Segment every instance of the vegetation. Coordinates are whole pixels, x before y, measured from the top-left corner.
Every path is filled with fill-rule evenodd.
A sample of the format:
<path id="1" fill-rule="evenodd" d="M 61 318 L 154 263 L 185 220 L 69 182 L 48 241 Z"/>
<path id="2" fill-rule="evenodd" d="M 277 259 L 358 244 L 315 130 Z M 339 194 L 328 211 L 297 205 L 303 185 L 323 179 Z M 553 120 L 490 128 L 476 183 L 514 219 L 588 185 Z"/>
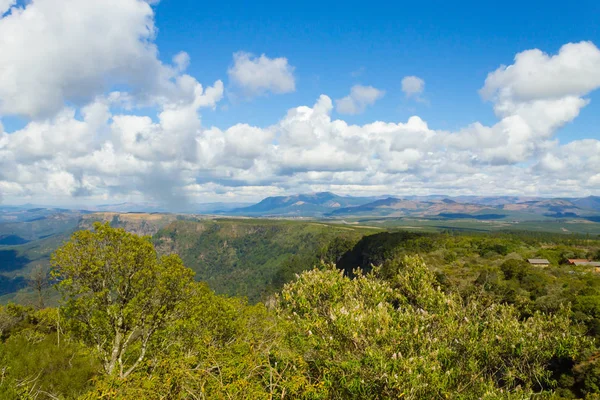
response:
<path id="1" fill-rule="evenodd" d="M 143 362 L 152 339 L 181 315 L 184 301 L 190 296 L 193 272 L 183 266 L 178 256 L 157 256 L 149 238 L 136 236 L 119 229 L 113 229 L 107 224 L 95 223 L 95 232 L 85 231 L 76 232 L 68 243 L 57 250 L 52 259 L 53 277 L 58 280 L 57 287 L 65 300 L 62 310 L 72 332 L 100 354 L 105 372 L 109 375 L 117 374 L 121 378 L 126 378 Z"/>
<path id="2" fill-rule="evenodd" d="M 20 289 L 27 288 L 33 273 L 41 269 L 44 273 L 48 272 L 49 267 L 50 255 L 60 246 L 63 241 L 68 239 L 71 232 L 72 231 L 68 230 L 65 232 L 17 246 L 0 246 L 0 296 L 1 302 L 5 303 L 10 300 L 21 303 L 33 304 L 39 302 L 39 298 L 38 293 L 33 293 L 29 291 L 26 293 L 16 293 Z M 49 292 L 45 291 L 43 296 L 50 297 Z M 54 294 L 55 290 L 50 293 Z"/>
<path id="3" fill-rule="evenodd" d="M 155 238 L 160 247 L 165 245 L 165 238 L 189 235 L 188 245 L 203 242 L 191 233 L 201 225 L 201 235 L 212 229 L 211 244 L 223 247 L 223 241 L 235 242 L 234 253 L 214 249 L 214 261 L 249 255 L 251 263 L 269 253 L 285 255 L 283 265 L 298 274 L 292 278 L 280 276 L 282 288 L 265 302 L 249 305 L 245 299 L 216 295 L 205 283 L 197 282 L 178 256 L 155 250 L 150 237 L 140 237 L 98 222 L 92 231 L 78 231 L 52 256 L 52 283 L 63 297 L 59 308 L 28 307 L 10 304 L 0 309 L 0 397 L 4 399 L 107 398 L 363 399 L 402 398 L 520 399 L 525 398 L 594 398 L 600 394 L 600 355 L 598 345 L 600 310 L 600 277 L 592 272 L 559 265 L 567 256 L 596 256 L 600 246 L 591 239 L 547 236 L 378 233 L 360 238 L 356 230 L 340 230 L 332 237 L 320 230 L 299 232 L 307 247 L 289 256 L 289 241 L 299 238 L 282 235 L 281 224 L 267 224 L 256 233 L 256 226 L 180 223 Z M 543 270 L 522 261 L 529 256 L 547 256 L 555 265 Z M 293 264 L 310 249 L 316 252 L 306 262 L 315 262 L 317 269 Z M 38 270 L 29 279 L 40 288 L 45 284 Z M 281 267 L 268 276 L 271 287 Z"/>
<path id="4" fill-rule="evenodd" d="M 157 233 L 153 239 L 158 251 L 164 254 L 177 253 L 187 266 L 196 272 L 196 279 L 207 282 L 218 294 L 245 296 L 252 302 L 266 300 L 269 296 L 282 288 L 283 284 L 293 279 L 296 274 L 312 268 L 321 262 L 335 262 L 346 252 L 350 250 L 364 235 L 379 232 L 370 229 L 343 227 L 311 222 L 297 222 L 274 220 L 237 220 L 198 221 L 178 221 L 169 225 Z"/>

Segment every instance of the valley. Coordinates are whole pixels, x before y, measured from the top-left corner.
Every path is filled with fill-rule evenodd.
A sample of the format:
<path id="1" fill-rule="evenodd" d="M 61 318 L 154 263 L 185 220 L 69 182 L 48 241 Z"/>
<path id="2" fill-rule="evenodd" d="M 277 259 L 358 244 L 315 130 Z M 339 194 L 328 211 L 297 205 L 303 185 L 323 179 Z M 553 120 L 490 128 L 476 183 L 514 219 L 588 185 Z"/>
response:
<path id="1" fill-rule="evenodd" d="M 94 222 L 104 222 L 138 235 L 149 236 L 162 254 L 176 253 L 196 274 L 196 279 L 207 282 L 217 293 L 235 296 L 245 296 L 252 302 L 263 300 L 278 290 L 298 273 L 325 262 L 334 262 L 364 237 L 382 232 L 406 231 L 416 233 L 506 234 L 520 232 L 534 234 L 557 234 L 565 240 L 572 238 L 599 238 L 600 223 L 595 221 L 600 209 L 599 197 L 576 199 L 543 199 L 496 197 L 467 197 L 455 198 L 432 196 L 402 199 L 394 198 L 346 197 L 325 192 L 294 196 L 267 198 L 256 204 L 226 211 L 211 209 L 209 213 L 163 213 L 144 211 L 144 204 L 129 205 L 140 212 L 74 210 L 37 207 L 32 208 L 3 206 L 0 210 L 0 302 L 14 301 L 25 303 L 31 300 L 31 291 L 28 287 L 29 276 L 37 268 L 48 269 L 50 254 L 77 229 L 91 229 Z M 57 294 L 48 288 L 47 295 L 49 303 L 56 303 Z M 125 204 L 119 204 L 116 209 L 128 208 Z M 222 208 L 223 204 L 211 205 Z"/>

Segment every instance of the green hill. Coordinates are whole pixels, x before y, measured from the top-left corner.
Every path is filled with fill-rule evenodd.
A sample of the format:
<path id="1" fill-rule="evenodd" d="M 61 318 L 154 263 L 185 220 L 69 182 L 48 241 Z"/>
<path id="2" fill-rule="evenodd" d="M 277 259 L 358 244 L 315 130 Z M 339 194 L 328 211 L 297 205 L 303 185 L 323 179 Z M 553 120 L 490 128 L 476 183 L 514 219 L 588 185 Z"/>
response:
<path id="1" fill-rule="evenodd" d="M 334 262 L 357 243 L 366 234 L 371 234 L 378 231 L 370 229 L 331 225 L 313 222 L 304 222 L 273 220 L 255 220 L 234 219 L 230 220 L 176 221 L 161 229 L 153 238 L 159 252 L 166 253 L 177 253 L 183 260 L 185 264 L 196 272 L 196 279 L 207 282 L 217 293 L 246 296 L 253 302 L 263 298 L 294 278 L 295 274 L 312 268 L 322 261 Z"/>

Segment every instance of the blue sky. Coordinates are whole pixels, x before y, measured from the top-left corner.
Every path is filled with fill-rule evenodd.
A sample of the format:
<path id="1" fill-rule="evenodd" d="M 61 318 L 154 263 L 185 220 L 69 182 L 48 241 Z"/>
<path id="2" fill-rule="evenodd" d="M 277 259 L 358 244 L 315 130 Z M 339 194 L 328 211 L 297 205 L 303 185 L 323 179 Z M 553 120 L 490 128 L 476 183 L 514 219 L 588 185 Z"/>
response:
<path id="1" fill-rule="evenodd" d="M 549 1 L 461 2 L 434 1 L 424 2 L 201 2 L 186 0 L 0 0 L 0 201 L 12 203 L 77 204 L 137 201 L 161 202 L 175 209 L 202 201 L 255 201 L 265 196 L 327 190 L 342 194 L 460 194 L 550 196 L 600 194 L 600 63 L 599 2 L 587 0 L 574 5 Z"/>
<path id="2" fill-rule="evenodd" d="M 156 21 L 159 31 L 156 41 L 166 61 L 179 50 L 187 51 L 193 60 L 189 72 L 210 82 L 220 78 L 231 63 L 231 53 L 240 50 L 277 57 L 287 57 L 297 76 L 297 92 L 281 96 L 272 96 L 228 105 L 228 110 L 204 114 L 204 122 L 224 128 L 239 120 L 263 126 L 274 123 L 287 109 L 302 104 L 311 105 L 320 93 L 336 98 L 344 96 L 353 84 L 372 85 L 386 90 L 387 95 L 363 114 L 346 118 L 349 122 L 364 123 L 374 120 L 404 121 L 414 114 L 420 115 L 434 127 L 440 129 L 455 129 L 477 120 L 492 124 L 496 119 L 489 103 L 485 103 L 477 93 L 488 74 L 502 64 L 511 64 L 516 53 L 535 47 L 553 54 L 565 43 L 586 40 L 600 43 L 599 23 L 600 1 L 578 1 L 576 6 L 554 1 L 506 1 L 495 4 L 480 1 L 366 2 L 260 2 L 249 7 L 247 2 L 207 2 L 200 7 L 197 2 L 186 0 L 164 1 L 157 6 Z M 599 134 L 593 130 L 600 104 L 594 100 L 574 122 L 558 133 L 562 141 Z M 400 80 L 407 75 L 417 75 L 425 80 L 428 105 L 407 101 L 400 89 Z"/>

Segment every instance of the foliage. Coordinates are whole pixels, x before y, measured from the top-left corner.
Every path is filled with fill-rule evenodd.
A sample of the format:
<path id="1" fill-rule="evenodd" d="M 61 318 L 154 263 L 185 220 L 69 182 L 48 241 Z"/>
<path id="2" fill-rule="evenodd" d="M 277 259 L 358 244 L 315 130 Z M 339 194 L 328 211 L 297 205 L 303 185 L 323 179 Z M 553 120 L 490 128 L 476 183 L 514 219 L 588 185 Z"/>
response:
<path id="1" fill-rule="evenodd" d="M 488 299 L 469 298 L 466 302 L 458 296 L 440 291 L 433 273 L 418 258 L 410 257 L 401 262 L 396 259 L 367 275 L 357 271 L 357 279 L 350 279 L 331 267 L 324 270 L 314 270 L 303 274 L 298 281 L 286 286 L 281 296 L 278 309 L 281 316 L 292 321 L 294 328 L 291 340 L 301 348 L 314 379 L 324 382 L 327 398 L 522 398 L 536 391 L 551 389 L 555 384 L 548 368 L 554 359 L 574 359 L 581 350 L 592 345 L 577 330 L 571 328 L 567 308 L 552 316 L 538 313 L 524 320 L 519 319 L 519 312 L 513 306 L 490 303 Z"/>
<path id="2" fill-rule="evenodd" d="M 158 257 L 149 237 L 141 237 L 111 227 L 107 224 L 96 223 L 93 231 L 77 231 L 71 239 L 55 252 L 52 258 L 53 275 L 58 281 L 57 287 L 64 297 L 65 301 L 63 312 L 73 332 L 87 344 L 94 347 L 102 356 L 105 370 L 109 374 L 118 373 L 120 377 L 127 377 L 143 360 L 154 335 L 178 317 L 184 301 L 188 298 L 193 275 L 192 271 L 184 267 L 178 256 Z"/>
<path id="3" fill-rule="evenodd" d="M 340 227 L 317 223 L 259 220 L 225 220 L 207 221 L 177 221 L 160 230 L 154 238 L 154 242 L 158 250 L 164 254 L 176 253 L 181 256 L 186 266 L 194 270 L 197 279 L 206 282 L 219 294 L 246 296 L 252 304 L 266 299 L 301 272 L 312 268 L 322 259 L 330 260 L 339 257 L 363 236 L 365 232 L 357 228 Z"/>
<path id="4" fill-rule="evenodd" d="M 52 258 L 56 286 L 65 298 L 60 308 L 37 309 L 11 304 L 0 308 L 0 398 L 276 399 L 454 398 L 458 399 L 589 398 L 600 395 L 598 342 L 593 340 L 600 334 L 600 276 L 585 268 L 558 264 L 565 256 L 596 253 L 600 243 L 586 238 L 541 235 L 386 232 L 382 234 L 320 224 L 254 221 L 177 221 L 161 231 L 152 241 L 98 223 L 93 231 L 78 231 Z M 531 266 L 523 260 L 545 254 L 553 263 L 548 269 Z M 193 282 L 193 273 L 171 253 L 179 253 L 208 283 Z M 240 297 L 223 297 L 222 293 L 251 293 L 250 301 Z"/>
<path id="5" fill-rule="evenodd" d="M 505 279 L 509 280 L 512 279 L 523 280 L 530 268 L 528 264 L 524 260 L 514 259 L 509 259 L 501 264 L 500 268 L 504 275 Z"/>
<path id="6" fill-rule="evenodd" d="M 55 309 L 35 311 L 31 308 L 9 305 L 0 309 L 0 319 L 3 325 L 2 342 L 0 346 L 0 368 L 2 375 L 0 382 L 0 398 L 8 399 L 65 398 L 76 398 L 90 388 L 90 379 L 98 372 L 99 367 L 91 350 L 61 334 L 58 330 L 58 315 Z"/>

